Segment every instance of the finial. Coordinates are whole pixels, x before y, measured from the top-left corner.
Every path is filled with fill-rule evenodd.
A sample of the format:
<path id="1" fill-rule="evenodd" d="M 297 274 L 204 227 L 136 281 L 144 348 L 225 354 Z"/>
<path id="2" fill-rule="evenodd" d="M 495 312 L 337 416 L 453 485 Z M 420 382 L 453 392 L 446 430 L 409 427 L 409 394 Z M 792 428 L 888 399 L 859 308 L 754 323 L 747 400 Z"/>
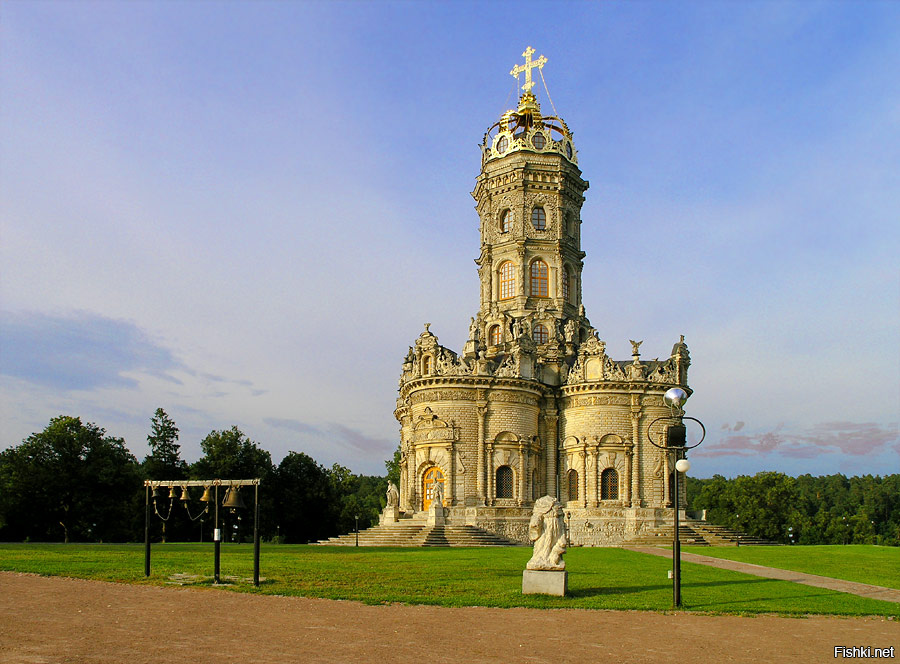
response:
<path id="1" fill-rule="evenodd" d="M 526 94 L 530 94 L 534 84 L 532 77 L 532 69 L 536 67 L 540 70 L 547 61 L 546 57 L 542 55 L 536 60 L 532 61 L 531 57 L 536 51 L 529 45 L 522 54 L 525 59 L 525 65 L 517 65 L 511 70 L 510 74 L 518 80 L 519 73 L 525 73 L 525 84 L 521 88 Z"/>

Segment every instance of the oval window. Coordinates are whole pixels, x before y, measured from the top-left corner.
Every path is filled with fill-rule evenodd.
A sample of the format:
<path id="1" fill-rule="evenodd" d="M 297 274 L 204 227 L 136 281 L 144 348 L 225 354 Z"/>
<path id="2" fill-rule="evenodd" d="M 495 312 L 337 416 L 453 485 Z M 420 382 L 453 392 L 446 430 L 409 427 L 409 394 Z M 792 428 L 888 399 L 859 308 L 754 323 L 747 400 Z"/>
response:
<path id="1" fill-rule="evenodd" d="M 501 154 L 507 151 L 508 147 L 508 140 L 506 136 L 500 138 L 497 144 L 497 149 Z"/>
<path id="2" fill-rule="evenodd" d="M 536 149 L 541 150 L 544 148 L 546 143 L 544 135 L 541 133 L 536 133 L 531 140 L 533 144 Z"/>

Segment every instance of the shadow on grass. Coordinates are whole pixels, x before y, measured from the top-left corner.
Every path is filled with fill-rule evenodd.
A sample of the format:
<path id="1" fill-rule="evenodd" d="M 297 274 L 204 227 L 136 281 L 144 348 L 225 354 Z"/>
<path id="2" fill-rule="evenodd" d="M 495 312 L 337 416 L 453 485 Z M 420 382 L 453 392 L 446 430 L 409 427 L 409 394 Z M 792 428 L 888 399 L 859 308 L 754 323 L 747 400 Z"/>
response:
<path id="1" fill-rule="evenodd" d="M 641 586 L 595 587 L 589 588 L 569 589 L 568 594 L 573 597 L 588 597 L 608 595 L 624 595 L 642 592 L 668 590 L 672 588 L 672 583 Z M 697 582 L 692 582 L 688 585 L 682 584 L 683 588 L 719 587 L 724 586 L 742 586 L 749 584 L 770 583 L 771 579 L 759 578 L 761 579 L 747 579 L 723 581 Z"/>

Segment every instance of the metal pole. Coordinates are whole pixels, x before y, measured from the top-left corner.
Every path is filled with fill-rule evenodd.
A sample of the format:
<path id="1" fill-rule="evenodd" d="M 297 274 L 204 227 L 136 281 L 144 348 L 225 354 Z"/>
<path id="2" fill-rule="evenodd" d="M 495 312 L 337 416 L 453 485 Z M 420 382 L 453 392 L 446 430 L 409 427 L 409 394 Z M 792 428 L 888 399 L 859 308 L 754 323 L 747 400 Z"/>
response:
<path id="1" fill-rule="evenodd" d="M 358 515 L 355 515 L 355 539 L 356 537 L 355 546 L 358 547 L 359 545 L 359 539 L 358 534 L 359 536 L 358 521 Z"/>
<path id="2" fill-rule="evenodd" d="M 149 485 L 145 485 L 145 556 L 144 565 L 145 577 L 149 577 L 151 569 L 151 552 L 149 530 L 150 515 L 149 492 Z"/>
<path id="3" fill-rule="evenodd" d="M 254 523 L 254 586 L 259 587 L 260 552 L 259 518 L 258 483 L 255 487 Z"/>
<path id="4" fill-rule="evenodd" d="M 218 484 L 216 484 L 215 489 L 214 531 L 214 583 L 218 584 L 220 581 L 220 557 L 221 533 L 219 528 L 218 509 L 219 504 L 218 497 Z"/>
<path id="5" fill-rule="evenodd" d="M 673 577 L 674 603 L 675 607 L 681 607 L 680 568 L 680 552 L 679 521 L 679 499 L 678 472 L 677 468 L 673 469 L 674 491 L 674 530 L 673 553 Z M 675 453 L 677 463 L 678 453 Z"/>

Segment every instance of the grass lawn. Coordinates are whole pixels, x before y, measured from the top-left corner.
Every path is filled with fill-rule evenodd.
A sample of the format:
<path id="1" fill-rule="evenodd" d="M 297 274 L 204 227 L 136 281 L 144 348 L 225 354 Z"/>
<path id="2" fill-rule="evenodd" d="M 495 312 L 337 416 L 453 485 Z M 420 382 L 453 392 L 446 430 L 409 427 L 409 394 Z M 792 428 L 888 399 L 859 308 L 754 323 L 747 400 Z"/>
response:
<path id="1" fill-rule="evenodd" d="M 242 578 L 230 588 L 244 592 L 355 600 L 370 603 L 400 603 L 469 606 L 604 609 L 665 611 L 672 607 L 672 586 L 666 575 L 671 562 L 663 558 L 615 548 L 573 548 L 566 554 L 570 594 L 566 598 L 521 595 L 522 571 L 532 552 L 527 548 L 456 549 L 431 548 L 413 549 L 363 547 L 358 548 L 281 545 L 262 545 L 261 576 L 265 579 L 258 590 L 252 586 L 252 545 L 225 544 L 222 548 L 222 575 Z M 0 544 L 0 569 L 121 582 L 162 585 L 170 582 L 170 576 L 177 573 L 201 575 L 208 587 L 213 565 L 212 544 L 154 544 L 150 579 L 143 577 L 143 549 L 142 545 Z M 683 562 L 683 609 L 719 613 L 830 614 L 900 616 L 900 604 L 869 599 L 783 581 L 771 580 Z"/>
<path id="2" fill-rule="evenodd" d="M 770 547 L 682 547 L 682 551 L 713 557 L 755 564 L 893 588 L 900 589 L 900 548 L 879 546 L 860 545 L 796 546 Z"/>

